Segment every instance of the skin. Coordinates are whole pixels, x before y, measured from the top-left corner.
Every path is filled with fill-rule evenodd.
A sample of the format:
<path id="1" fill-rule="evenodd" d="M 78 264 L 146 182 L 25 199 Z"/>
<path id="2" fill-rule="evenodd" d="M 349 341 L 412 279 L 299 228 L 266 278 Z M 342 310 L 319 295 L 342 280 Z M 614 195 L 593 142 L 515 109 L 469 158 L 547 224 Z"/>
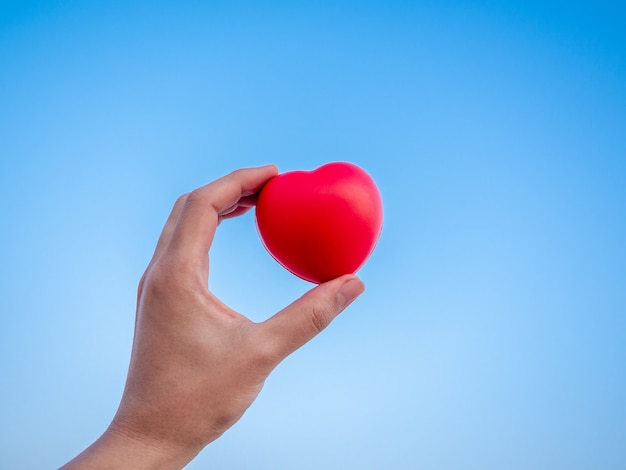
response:
<path id="1" fill-rule="evenodd" d="M 209 289 L 209 252 L 216 229 L 223 219 L 239 216 L 254 206 L 257 193 L 268 180 L 277 174 L 276 166 L 268 166 L 238 170 L 180 197 L 176 202 L 159 238 L 153 257 L 139 283 L 135 332 L 127 381 L 118 410 L 106 431 L 89 447 L 61 469 L 180 469 L 188 463 L 208 444 L 218 438 L 239 419 L 256 398 L 269 374 L 283 359 L 317 335 L 365 289 L 362 283 L 355 275 L 345 275 L 318 286 L 264 322 L 256 323 L 222 303 Z"/>

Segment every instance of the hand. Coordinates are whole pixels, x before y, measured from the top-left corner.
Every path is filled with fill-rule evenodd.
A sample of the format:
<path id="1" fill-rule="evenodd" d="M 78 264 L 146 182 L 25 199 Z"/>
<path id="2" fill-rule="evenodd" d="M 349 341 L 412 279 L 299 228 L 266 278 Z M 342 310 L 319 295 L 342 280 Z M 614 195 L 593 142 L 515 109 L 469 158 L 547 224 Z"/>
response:
<path id="1" fill-rule="evenodd" d="M 318 334 L 351 302 L 363 291 L 364 286 L 356 276 L 346 275 L 315 287 L 299 299 L 264 322 L 255 323 L 222 303 L 208 289 L 209 265 L 208 253 L 217 227 L 221 220 L 242 214 L 254 206 L 257 192 L 278 171 L 274 165 L 238 170 L 179 198 L 176 202 L 159 239 L 154 255 L 139 284 L 135 333 L 127 381 L 118 411 L 109 427 L 99 439 L 64 468 L 138 468 L 182 468 L 202 449 L 235 423 L 256 398 L 270 372 L 287 356 Z"/>

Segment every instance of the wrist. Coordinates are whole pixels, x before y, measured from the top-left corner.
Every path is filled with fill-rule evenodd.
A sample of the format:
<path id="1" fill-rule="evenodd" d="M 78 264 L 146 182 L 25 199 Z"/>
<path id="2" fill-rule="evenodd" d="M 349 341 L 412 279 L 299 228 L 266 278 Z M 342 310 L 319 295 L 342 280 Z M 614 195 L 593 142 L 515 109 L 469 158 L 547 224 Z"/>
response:
<path id="1" fill-rule="evenodd" d="M 196 450 L 179 447 L 163 442 L 153 442 L 146 438 L 126 432 L 122 429 L 111 426 L 91 446 L 59 470 L 85 469 L 94 470 L 111 470 L 123 468 L 127 470 L 168 470 L 181 469 L 186 465 L 196 456 L 200 449 Z"/>

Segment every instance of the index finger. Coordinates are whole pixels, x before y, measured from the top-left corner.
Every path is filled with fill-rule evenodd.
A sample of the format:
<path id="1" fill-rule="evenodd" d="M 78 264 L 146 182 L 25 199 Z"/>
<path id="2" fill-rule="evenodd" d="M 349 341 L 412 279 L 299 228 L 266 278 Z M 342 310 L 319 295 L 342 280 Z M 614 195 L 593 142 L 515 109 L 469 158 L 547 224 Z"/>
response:
<path id="1" fill-rule="evenodd" d="M 170 243 L 170 248 L 177 251 L 179 256 L 187 256 L 195 257 L 199 255 L 205 256 L 211 246 L 221 212 L 232 207 L 243 197 L 257 193 L 269 179 L 279 172 L 274 164 L 261 167 L 242 169 L 233 172 L 189 193 L 174 229 Z"/>

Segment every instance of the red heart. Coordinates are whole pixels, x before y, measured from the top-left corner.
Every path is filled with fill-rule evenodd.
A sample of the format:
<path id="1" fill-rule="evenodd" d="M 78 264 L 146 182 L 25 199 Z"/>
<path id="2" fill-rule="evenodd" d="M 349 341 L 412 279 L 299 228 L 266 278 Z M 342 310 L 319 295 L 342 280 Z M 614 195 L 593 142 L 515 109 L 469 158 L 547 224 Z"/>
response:
<path id="1" fill-rule="evenodd" d="M 383 212 L 381 197 L 374 181 L 363 169 L 351 163 L 333 161 L 312 171 L 292 171 L 281 174 L 271 179 L 260 192 L 256 207 L 256 223 L 262 241 L 267 250 L 281 265 L 294 274 L 310 282 L 321 283 L 348 273 L 354 273 L 363 265 L 374 249 L 382 228 Z"/>

